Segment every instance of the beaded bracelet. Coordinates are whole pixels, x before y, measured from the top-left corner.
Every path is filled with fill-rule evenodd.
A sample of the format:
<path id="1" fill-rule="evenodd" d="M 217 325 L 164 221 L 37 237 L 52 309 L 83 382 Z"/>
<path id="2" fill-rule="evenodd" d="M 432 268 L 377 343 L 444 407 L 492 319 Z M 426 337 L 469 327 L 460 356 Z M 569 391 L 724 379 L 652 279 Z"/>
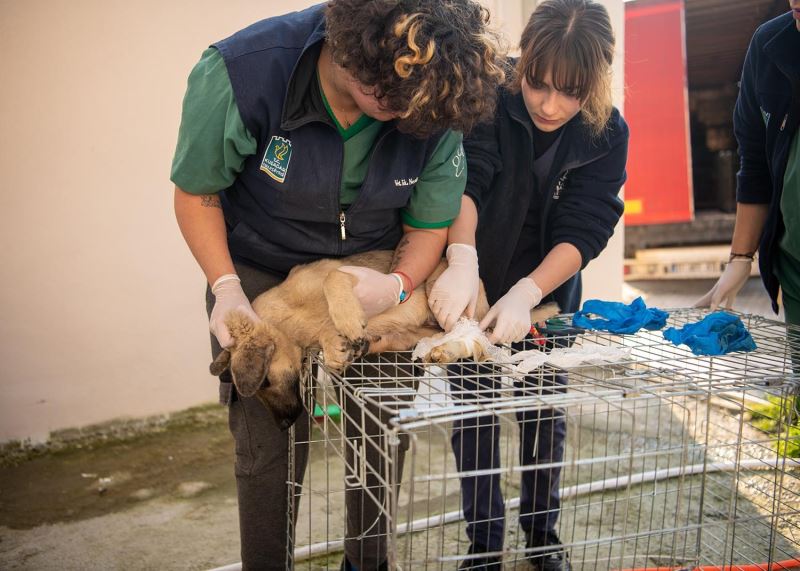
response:
<path id="1" fill-rule="evenodd" d="M 749 261 L 754 261 L 755 259 L 755 252 L 751 253 L 741 253 L 731 252 L 729 258 L 729 262 L 736 258 L 745 258 L 751 260 Z"/>

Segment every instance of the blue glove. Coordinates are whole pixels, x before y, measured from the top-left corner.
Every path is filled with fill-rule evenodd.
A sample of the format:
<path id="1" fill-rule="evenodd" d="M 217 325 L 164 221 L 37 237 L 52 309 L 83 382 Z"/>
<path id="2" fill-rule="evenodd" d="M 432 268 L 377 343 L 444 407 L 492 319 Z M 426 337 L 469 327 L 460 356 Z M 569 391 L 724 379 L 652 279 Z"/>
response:
<path id="1" fill-rule="evenodd" d="M 688 324 L 682 328 L 678 329 L 673 327 L 666 329 L 663 333 L 664 338 L 676 345 L 685 344 L 691 349 L 693 354 L 702 356 L 711 355 L 720 355 L 735 351 L 752 351 L 756 349 L 756 344 L 738 316 L 723 312 L 716 312 L 708 315 L 700 322 Z"/>
<path id="2" fill-rule="evenodd" d="M 583 308 L 574 314 L 573 321 L 574 326 L 592 330 L 602 330 L 621 334 L 634 333 L 643 328 L 650 330 L 660 329 L 666 325 L 668 313 L 655 308 L 647 308 L 642 298 L 638 297 L 629 305 L 617 302 L 611 302 L 599 300 L 588 300 L 583 304 Z M 588 318 L 587 314 L 595 314 L 602 318 Z"/>

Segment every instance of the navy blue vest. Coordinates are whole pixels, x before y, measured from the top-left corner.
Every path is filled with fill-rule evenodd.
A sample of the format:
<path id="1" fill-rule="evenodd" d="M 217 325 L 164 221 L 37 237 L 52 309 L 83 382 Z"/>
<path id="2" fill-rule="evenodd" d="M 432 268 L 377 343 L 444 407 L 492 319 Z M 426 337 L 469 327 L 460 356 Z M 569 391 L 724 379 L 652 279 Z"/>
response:
<path id="1" fill-rule="evenodd" d="M 246 127 L 258 143 L 257 153 L 245 160 L 244 169 L 231 186 L 220 194 L 228 230 L 229 249 L 234 258 L 274 272 L 286 273 L 295 265 L 326 257 L 338 257 L 375 249 L 394 249 L 402 235 L 400 211 L 409 201 L 413 188 L 408 182 L 420 176 L 441 135 L 422 140 L 399 132 L 393 122 L 385 124 L 376 141 L 367 173 L 358 197 L 343 213 L 339 203 L 344 148 L 341 136 L 326 117 L 304 112 L 300 105 L 303 95 L 293 88 L 298 63 L 308 50 L 318 51 L 324 36 L 324 4 L 303 11 L 261 21 L 214 45 L 225 61 L 239 112 Z"/>

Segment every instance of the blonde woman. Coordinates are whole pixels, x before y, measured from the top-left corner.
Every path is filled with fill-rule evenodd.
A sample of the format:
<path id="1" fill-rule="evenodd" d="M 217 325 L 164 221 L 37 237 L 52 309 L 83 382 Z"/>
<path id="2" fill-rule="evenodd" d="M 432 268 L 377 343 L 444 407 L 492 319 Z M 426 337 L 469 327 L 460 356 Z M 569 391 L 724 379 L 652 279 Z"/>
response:
<path id="1" fill-rule="evenodd" d="M 465 140 L 468 180 L 460 215 L 449 230 L 447 256 L 451 267 L 437 280 L 429 302 L 441 325 L 449 330 L 464 310 L 473 310 L 480 275 L 492 307 L 480 325 L 495 343 L 521 342 L 531 330 L 530 310 L 543 301 L 556 300 L 564 312 L 577 310 L 581 295 L 580 270 L 604 249 L 624 209 L 618 193 L 625 179 L 628 139 L 628 126 L 611 102 L 611 68 L 614 52 L 614 36 L 607 11 L 601 4 L 588 0 L 546 0 L 537 5 L 520 39 L 521 57 L 513 63 L 514 71 L 510 85 L 500 89 L 495 119 L 476 128 Z M 525 534 L 530 562 L 540 571 L 558 571 L 571 568 L 555 528 L 560 508 L 558 490 L 566 427 L 563 410 L 548 409 L 519 413 L 521 465 L 530 467 L 522 475 L 520 525 Z M 464 560 L 462 569 L 500 570 L 504 535 L 504 507 L 498 476 L 470 476 L 462 479 L 462 497 L 472 558 Z M 474 419 L 457 423 L 451 440 L 461 471 L 499 468 L 499 425 L 494 420 Z M 469 376 L 455 388 L 461 395 L 486 394 L 495 379 Z M 547 393 L 564 390 L 565 376 L 532 377 L 526 384 Z M 549 464 L 551 468 L 535 469 L 536 464 Z"/>

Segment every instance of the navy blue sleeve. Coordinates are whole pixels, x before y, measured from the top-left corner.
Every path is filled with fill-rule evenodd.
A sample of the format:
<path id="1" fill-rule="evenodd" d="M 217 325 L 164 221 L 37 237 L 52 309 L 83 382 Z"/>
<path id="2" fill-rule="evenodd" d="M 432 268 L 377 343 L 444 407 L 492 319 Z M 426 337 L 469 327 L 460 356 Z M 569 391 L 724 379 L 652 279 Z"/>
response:
<path id="1" fill-rule="evenodd" d="M 737 201 L 744 203 L 770 203 L 772 188 L 765 142 L 767 123 L 770 119 L 781 120 L 777 117 L 772 118 L 764 114 L 759 104 L 755 80 L 761 55 L 761 47 L 758 40 L 758 30 L 750 44 L 744 63 L 739 93 L 735 107 L 733 120 L 734 124 L 734 133 L 737 140 L 739 150 L 740 168 L 737 175 Z"/>
<path id="2" fill-rule="evenodd" d="M 499 144 L 496 137 L 496 128 L 495 121 L 479 124 L 462 140 L 467 163 L 467 181 L 464 193 L 473 200 L 479 213 L 484 202 L 486 201 L 496 174 L 502 170 L 502 162 L 499 151 Z"/>
<path id="3" fill-rule="evenodd" d="M 608 134 L 611 144 L 609 153 L 588 164 L 568 172 L 564 188 L 548 223 L 552 230 L 551 239 L 553 247 L 560 243 L 570 243 L 578 249 L 582 258 L 582 268 L 601 253 L 606 246 L 624 210 L 624 203 L 619 197 L 619 192 L 626 179 L 626 168 L 629 134 L 627 124 L 616 112 L 612 120 L 612 127 Z"/>

